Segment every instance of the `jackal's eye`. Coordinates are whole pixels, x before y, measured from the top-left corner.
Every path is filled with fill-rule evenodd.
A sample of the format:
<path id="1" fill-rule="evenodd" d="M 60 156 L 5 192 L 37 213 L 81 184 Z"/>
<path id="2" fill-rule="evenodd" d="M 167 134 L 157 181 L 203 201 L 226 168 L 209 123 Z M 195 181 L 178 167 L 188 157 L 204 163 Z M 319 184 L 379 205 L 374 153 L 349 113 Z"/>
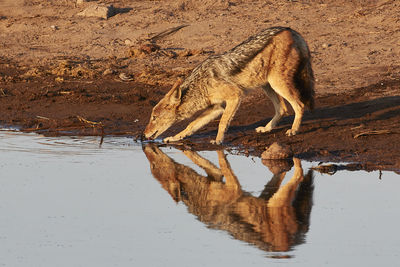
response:
<path id="1" fill-rule="evenodd" d="M 156 120 L 157 118 L 154 114 L 152 117 L 152 120 Z"/>

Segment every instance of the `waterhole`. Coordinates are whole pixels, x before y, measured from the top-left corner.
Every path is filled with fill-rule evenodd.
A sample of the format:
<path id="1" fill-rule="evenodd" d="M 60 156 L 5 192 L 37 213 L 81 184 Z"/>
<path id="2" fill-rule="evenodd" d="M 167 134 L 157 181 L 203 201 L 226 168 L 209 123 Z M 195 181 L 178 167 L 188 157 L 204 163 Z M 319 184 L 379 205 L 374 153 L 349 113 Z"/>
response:
<path id="1" fill-rule="evenodd" d="M 314 170 L 320 163 L 301 161 L 295 158 L 287 161 L 263 161 L 259 158 L 233 154 L 225 151 L 194 151 L 136 143 L 128 138 L 105 138 L 101 141 L 99 137 L 47 137 L 7 130 L 2 130 L 0 137 L 0 266 L 262 266 L 280 264 L 289 266 L 394 266 L 400 257 L 400 240 L 397 228 L 400 224 L 399 195 L 400 176 L 393 171 L 374 172 L 339 170 L 326 175 Z"/>

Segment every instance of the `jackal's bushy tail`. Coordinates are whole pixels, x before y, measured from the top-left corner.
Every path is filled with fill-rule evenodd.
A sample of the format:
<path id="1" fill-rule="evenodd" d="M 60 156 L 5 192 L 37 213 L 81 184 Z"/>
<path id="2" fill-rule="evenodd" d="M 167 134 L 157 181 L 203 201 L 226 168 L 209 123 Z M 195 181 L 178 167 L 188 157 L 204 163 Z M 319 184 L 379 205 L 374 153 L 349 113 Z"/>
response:
<path id="1" fill-rule="evenodd" d="M 311 66 L 310 55 L 308 55 L 308 57 L 303 59 L 301 62 L 297 72 L 295 76 L 295 82 L 300 91 L 301 99 L 305 106 L 311 110 L 315 109 L 314 108 L 314 94 L 315 96 L 314 87 L 314 76 L 313 71 Z"/>

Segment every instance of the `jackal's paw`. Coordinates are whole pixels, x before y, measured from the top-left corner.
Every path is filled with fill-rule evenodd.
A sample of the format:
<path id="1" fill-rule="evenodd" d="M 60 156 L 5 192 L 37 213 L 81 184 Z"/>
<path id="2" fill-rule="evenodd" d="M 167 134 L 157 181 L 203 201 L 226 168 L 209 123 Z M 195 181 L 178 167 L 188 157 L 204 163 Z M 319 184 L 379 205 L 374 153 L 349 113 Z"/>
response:
<path id="1" fill-rule="evenodd" d="M 168 143 L 175 142 L 180 140 L 182 139 L 176 136 L 170 136 L 172 137 L 168 137 L 164 139 L 163 140 L 164 143 Z"/>
<path id="2" fill-rule="evenodd" d="M 219 140 L 211 140 L 210 143 L 213 144 L 218 145 L 222 144 L 222 140 L 218 141 Z"/>
<path id="3" fill-rule="evenodd" d="M 256 130 L 257 133 L 263 133 L 270 132 L 272 129 L 271 128 L 266 126 L 267 127 L 257 127 Z"/>
<path id="4" fill-rule="evenodd" d="M 297 134 L 297 131 L 293 129 L 290 129 L 286 131 L 286 135 L 289 136 L 293 136 Z"/>

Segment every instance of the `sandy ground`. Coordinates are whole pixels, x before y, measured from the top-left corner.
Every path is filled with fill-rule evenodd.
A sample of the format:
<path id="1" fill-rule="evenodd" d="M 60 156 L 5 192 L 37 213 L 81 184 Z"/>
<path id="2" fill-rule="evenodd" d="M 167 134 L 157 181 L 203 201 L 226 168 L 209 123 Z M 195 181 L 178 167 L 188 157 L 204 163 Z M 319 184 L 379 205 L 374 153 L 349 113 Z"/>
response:
<path id="1" fill-rule="evenodd" d="M 177 77 L 184 75 L 210 55 L 223 52 L 264 28 L 272 26 L 289 26 L 302 34 L 311 48 L 316 79 L 317 107 L 313 114 L 307 113 L 301 133 L 291 139 L 283 135 L 294 117 L 287 117 L 271 135 L 258 135 L 254 131 L 255 126 L 266 123 L 274 113 L 269 103 L 260 91 L 247 97 L 242 105 L 227 135 L 228 146 L 239 146 L 255 154 L 261 153 L 265 146 L 277 141 L 290 145 L 299 157 L 316 160 L 351 161 L 367 163 L 373 168 L 400 169 L 399 151 L 400 123 L 400 2 L 395 0 L 357 1 L 244 1 L 236 0 L 124 1 L 91 1 L 78 4 L 72 0 L 37 1 L 3 0 L 0 6 L 0 123 L 49 134 L 116 134 L 137 136 L 143 130 L 153 105 L 163 96 Z M 211 149 L 207 141 L 215 135 L 215 121 L 187 142 L 198 148 Z M 112 5 L 115 14 L 107 19 L 77 15 L 92 5 Z M 255 101 L 261 105 L 257 110 L 253 109 Z M 179 125 L 170 131 L 177 132 L 183 125 Z"/>

